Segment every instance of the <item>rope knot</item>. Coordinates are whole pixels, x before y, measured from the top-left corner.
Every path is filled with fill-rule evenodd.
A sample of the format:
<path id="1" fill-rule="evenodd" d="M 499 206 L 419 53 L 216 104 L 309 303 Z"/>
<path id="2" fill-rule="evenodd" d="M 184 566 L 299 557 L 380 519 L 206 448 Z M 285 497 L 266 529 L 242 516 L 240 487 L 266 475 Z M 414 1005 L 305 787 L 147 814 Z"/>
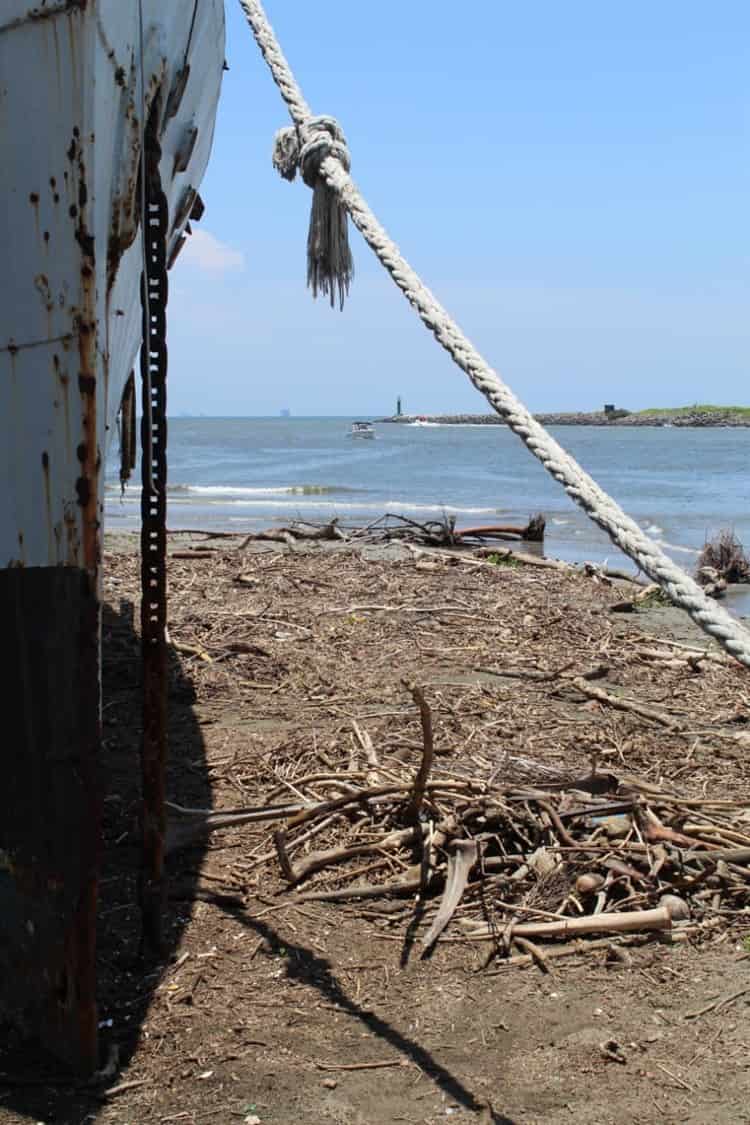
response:
<path id="1" fill-rule="evenodd" d="M 342 129 L 334 117 L 320 116 L 311 119 L 305 123 L 303 134 L 305 139 L 299 154 L 299 164 L 302 177 L 307 186 L 314 188 L 319 176 L 322 162 L 329 156 L 337 158 L 348 173 L 351 166 L 350 155 Z"/>
<path id="2" fill-rule="evenodd" d="M 288 181 L 294 181 L 298 169 L 306 185 L 314 189 L 307 245 L 307 283 L 316 298 L 319 292 L 329 296 L 333 308 L 337 294 L 342 309 L 353 275 L 353 263 L 348 241 L 348 224 L 346 211 L 340 202 L 338 194 L 327 184 L 321 173 L 321 166 L 328 156 L 336 158 L 348 173 L 350 166 L 350 155 L 342 129 L 334 118 L 326 116 L 306 118 L 299 127 L 290 127 L 279 130 L 275 136 L 272 159 L 274 168 Z"/>

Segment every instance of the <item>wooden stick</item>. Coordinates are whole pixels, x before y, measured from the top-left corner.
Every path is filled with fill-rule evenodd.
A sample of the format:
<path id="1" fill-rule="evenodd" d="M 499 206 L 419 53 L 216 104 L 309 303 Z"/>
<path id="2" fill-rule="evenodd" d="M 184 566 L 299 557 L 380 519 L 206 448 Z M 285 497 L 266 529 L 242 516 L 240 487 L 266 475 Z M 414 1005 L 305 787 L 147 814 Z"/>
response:
<path id="1" fill-rule="evenodd" d="M 410 789 L 407 784 L 391 784 L 364 789 L 306 808 L 298 806 L 295 814 L 290 820 L 288 828 L 296 827 L 327 812 L 343 808 L 352 804 L 365 803 L 376 798 L 404 793 Z M 477 786 L 469 780 L 462 782 L 457 779 L 443 782 L 437 780 L 431 781 L 425 787 L 427 792 L 450 792 L 457 789 L 466 789 L 469 793 L 477 791 Z"/>
<path id="2" fill-rule="evenodd" d="M 547 955 L 542 952 L 535 944 L 528 939 L 519 936 L 514 932 L 511 937 L 512 941 L 533 960 L 544 973 L 549 974 L 551 970 L 547 962 Z"/>
<path id="3" fill-rule="evenodd" d="M 682 862 L 689 863 L 696 861 L 702 863 L 721 860 L 741 865 L 750 864 L 750 848 L 729 849 L 709 849 L 698 851 L 676 849 L 677 854 Z"/>
<path id="4" fill-rule="evenodd" d="M 165 843 L 165 853 L 170 853 L 193 844 L 204 839 L 207 834 L 215 830 L 240 826 L 251 823 L 284 819 L 305 808 L 300 804 L 281 806 L 274 806 L 237 812 L 224 812 L 200 809 L 187 809 L 166 801 L 166 807 L 169 818 Z"/>
<path id="5" fill-rule="evenodd" d="M 458 906 L 467 884 L 471 869 L 476 862 L 478 854 L 478 846 L 475 840 L 456 840 L 454 846 L 454 851 L 448 861 L 446 882 L 441 902 L 436 916 L 429 930 L 421 941 L 426 950 L 436 941 L 449 922 Z"/>
<path id="6" fill-rule="evenodd" d="M 656 722 L 674 731 L 679 730 L 679 724 L 671 717 L 655 709 L 637 702 L 623 699 L 589 683 L 581 677 L 575 677 L 569 681 L 574 687 L 589 698 L 605 703 L 615 709 L 633 713 Z"/>
<path id="7" fill-rule="evenodd" d="M 410 691 L 415 703 L 419 708 L 423 740 L 423 752 L 419 770 L 415 778 L 411 795 L 405 813 L 407 819 L 413 822 L 417 822 L 424 797 L 425 789 L 434 758 L 434 743 L 431 713 L 422 689 L 415 685 L 406 685 Z"/>
<path id="8" fill-rule="evenodd" d="M 402 1059 L 357 1063 L 345 1064 L 327 1064 L 316 1062 L 315 1064 L 318 1069 L 326 1071 L 352 1071 L 406 1066 L 408 1064 Z"/>
<path id="9" fill-rule="evenodd" d="M 474 554 L 482 558 L 493 556 L 505 561 L 536 567 L 560 571 L 573 572 L 575 568 L 570 565 L 559 560 L 538 556 L 516 551 L 510 548 L 494 548 L 484 547 L 478 549 Z"/>
<path id="10" fill-rule="evenodd" d="M 605 913 L 561 920 L 556 922 L 524 923 L 515 924 L 513 928 L 513 937 L 565 937 L 569 935 L 595 933 L 624 933 L 672 929 L 672 918 L 670 912 L 665 906 L 647 910 L 618 913 Z M 466 936 L 466 940 L 484 940 L 494 935 L 488 926 L 485 931 L 475 931 Z"/>
<path id="11" fill-rule="evenodd" d="M 638 805 L 634 805 L 634 814 L 637 824 L 646 840 L 650 843 L 671 843 L 683 847 L 692 848 L 701 844 L 700 840 L 683 834 L 662 824 L 658 817 L 649 809 Z"/>
<path id="12" fill-rule="evenodd" d="M 696 1019 L 717 1009 L 727 1006 L 735 1000 L 750 992 L 750 986 L 746 986 L 738 990 L 718 998 L 700 1009 L 685 1014 L 685 1020 Z"/>
<path id="13" fill-rule="evenodd" d="M 341 888 L 329 891 L 309 892 L 289 900 L 289 905 L 305 902 L 316 901 L 344 901 L 355 898 L 369 899 L 391 895 L 401 895 L 415 892 L 420 889 L 422 881 L 421 876 L 421 865 L 411 866 L 402 881 L 378 885 L 369 884 L 358 887 L 351 887 Z"/>
<path id="14" fill-rule="evenodd" d="M 373 770 L 378 770 L 380 763 L 371 738 L 368 732 L 360 727 L 355 719 L 352 719 L 352 727 L 363 751 L 368 765 Z"/>
<path id="15" fill-rule="evenodd" d="M 567 831 L 556 811 L 551 804 L 546 801 L 537 798 L 535 802 L 539 808 L 547 814 L 558 835 L 562 844 L 569 847 L 576 847 L 576 842 Z"/>
<path id="16" fill-rule="evenodd" d="M 733 659 L 722 654 L 708 649 L 697 648 L 684 643 L 661 637 L 653 639 L 660 645 L 678 649 L 701 660 L 707 660 L 725 665 L 732 668 L 737 668 L 736 662 Z"/>
<path id="17" fill-rule="evenodd" d="M 280 862 L 286 878 L 291 882 L 298 883 L 312 874 L 329 866 L 345 862 L 352 858 L 395 850 L 413 841 L 417 830 L 411 827 L 403 830 L 394 832 L 376 841 L 347 848 L 341 847 L 315 853 L 311 853 L 293 868 L 286 854 L 287 868 L 279 853 Z M 276 833 L 274 839 L 281 835 L 281 833 Z"/>

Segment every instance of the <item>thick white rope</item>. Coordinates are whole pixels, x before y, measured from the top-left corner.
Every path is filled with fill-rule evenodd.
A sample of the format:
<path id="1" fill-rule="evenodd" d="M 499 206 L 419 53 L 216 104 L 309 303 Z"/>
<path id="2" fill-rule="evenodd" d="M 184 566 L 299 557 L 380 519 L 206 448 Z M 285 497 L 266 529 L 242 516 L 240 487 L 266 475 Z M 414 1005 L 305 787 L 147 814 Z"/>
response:
<path id="1" fill-rule="evenodd" d="M 649 577 L 664 589 L 673 602 L 687 611 L 691 618 L 739 662 L 750 668 L 750 634 L 740 623 L 707 597 L 699 585 L 678 566 L 620 508 L 534 418 L 486 362 L 408 264 L 368 206 L 348 172 L 348 158 L 343 162 L 325 143 L 330 131 L 316 129 L 316 119 L 308 106 L 275 37 L 260 0 L 239 0 L 260 50 L 287 105 L 302 147 L 315 140 L 321 157 L 317 173 L 336 194 L 356 226 L 427 327 L 504 420 L 570 496 Z"/>

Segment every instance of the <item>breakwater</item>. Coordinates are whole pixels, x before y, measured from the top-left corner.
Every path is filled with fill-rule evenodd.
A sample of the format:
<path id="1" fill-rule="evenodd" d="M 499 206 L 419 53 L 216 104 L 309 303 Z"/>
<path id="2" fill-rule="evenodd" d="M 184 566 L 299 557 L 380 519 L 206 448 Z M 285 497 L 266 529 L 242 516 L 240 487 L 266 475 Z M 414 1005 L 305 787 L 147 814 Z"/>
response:
<path id="1" fill-rule="evenodd" d="M 568 426 L 631 427 L 660 427 L 671 426 L 677 428 L 694 427 L 750 427 L 750 411 L 735 411 L 728 408 L 724 410 L 650 411 L 631 413 L 617 410 L 614 415 L 601 411 L 589 412 L 542 413 L 534 415 L 535 419 L 545 426 L 564 425 Z M 397 415 L 374 419 L 378 423 L 412 424 L 420 422 L 448 425 L 506 425 L 497 414 L 488 414 L 416 415 Z"/>

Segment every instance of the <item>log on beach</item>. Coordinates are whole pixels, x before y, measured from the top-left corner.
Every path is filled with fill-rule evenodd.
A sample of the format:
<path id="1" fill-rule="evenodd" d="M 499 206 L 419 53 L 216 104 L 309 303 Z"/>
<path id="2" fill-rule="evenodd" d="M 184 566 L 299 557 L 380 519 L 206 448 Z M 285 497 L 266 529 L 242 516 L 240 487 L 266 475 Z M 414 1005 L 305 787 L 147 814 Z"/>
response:
<path id="1" fill-rule="evenodd" d="M 455 529 L 453 534 L 458 541 L 470 538 L 485 539 L 497 538 L 502 539 L 510 538 L 530 542 L 543 542 L 544 538 L 546 523 L 544 515 L 538 514 L 529 520 L 528 524 L 524 526 L 510 525 L 492 525 Z"/>

